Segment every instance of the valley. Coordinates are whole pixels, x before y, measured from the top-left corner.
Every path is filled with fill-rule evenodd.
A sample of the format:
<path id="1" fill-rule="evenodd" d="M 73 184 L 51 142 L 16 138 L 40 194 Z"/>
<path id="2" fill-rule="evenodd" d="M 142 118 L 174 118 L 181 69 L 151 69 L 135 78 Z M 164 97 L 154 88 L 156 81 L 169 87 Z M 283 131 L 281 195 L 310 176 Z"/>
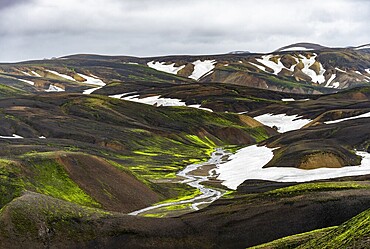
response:
<path id="1" fill-rule="evenodd" d="M 170 56 L 146 58 L 81 54 L 52 59 L 0 64 L 0 248 L 119 248 L 123 245 L 127 248 L 169 248 L 306 248 L 338 248 L 340 244 L 365 249 L 369 238 L 370 180 L 370 54 L 367 46 L 332 48 L 303 43 L 290 45 L 267 54 L 243 53 L 197 56 Z"/>

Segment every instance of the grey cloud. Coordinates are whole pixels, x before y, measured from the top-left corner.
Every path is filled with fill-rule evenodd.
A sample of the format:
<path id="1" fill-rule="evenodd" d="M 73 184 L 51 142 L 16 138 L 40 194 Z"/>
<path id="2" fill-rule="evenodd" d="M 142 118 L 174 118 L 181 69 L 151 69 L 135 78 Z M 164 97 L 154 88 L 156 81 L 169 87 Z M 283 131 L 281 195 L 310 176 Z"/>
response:
<path id="1" fill-rule="evenodd" d="M 268 52 L 291 43 L 305 41 L 319 43 L 329 46 L 342 46 L 357 45 L 370 42 L 369 28 L 370 2 L 361 0 L 312 0 L 308 2 L 301 0 L 283 0 L 279 1 L 269 0 L 259 1 L 227 0 L 190 0 L 184 1 L 162 0 L 60 0 L 56 1 L 44 0 L 36 0 L 10 1 L 6 0 L 1 2 L 2 11 L 0 18 L 0 61 L 12 61 L 57 56 L 76 53 L 122 54 L 144 56 L 175 54 L 199 54 L 224 53 L 233 50 L 247 50 L 259 52 Z"/>

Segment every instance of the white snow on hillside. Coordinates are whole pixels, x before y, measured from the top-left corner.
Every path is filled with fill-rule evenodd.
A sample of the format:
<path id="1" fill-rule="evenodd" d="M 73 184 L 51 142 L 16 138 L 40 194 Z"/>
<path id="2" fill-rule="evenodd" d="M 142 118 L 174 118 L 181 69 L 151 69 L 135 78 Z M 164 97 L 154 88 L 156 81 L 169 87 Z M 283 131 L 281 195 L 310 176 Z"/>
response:
<path id="1" fill-rule="evenodd" d="M 26 72 L 22 71 L 21 71 L 24 75 L 28 76 L 32 76 L 32 75 Z"/>
<path id="2" fill-rule="evenodd" d="M 370 112 L 366 113 L 359 115 L 351 117 L 341 119 L 330 121 L 323 122 L 326 124 L 331 124 L 343 122 L 343 121 L 356 119 L 363 118 L 369 118 L 370 116 Z"/>
<path id="3" fill-rule="evenodd" d="M 346 71 L 341 69 L 337 67 L 335 67 L 336 70 L 343 73 L 346 73 Z"/>
<path id="4" fill-rule="evenodd" d="M 294 130 L 297 130 L 301 128 L 312 121 L 313 120 L 307 119 L 300 119 L 302 118 L 296 115 L 289 116 L 285 114 L 264 114 L 253 118 L 266 126 L 273 127 L 273 126 L 277 127 L 279 132 L 283 133 Z"/>
<path id="5" fill-rule="evenodd" d="M 161 97 L 160 95 L 153 96 L 142 98 L 141 99 L 139 95 L 135 95 L 127 96 L 133 93 L 122 93 L 124 94 L 120 94 L 110 95 L 109 97 L 126 100 L 126 101 L 130 101 L 140 103 L 151 105 L 159 107 L 160 106 L 181 106 L 199 109 L 211 112 L 214 112 L 210 109 L 201 107 L 202 106 L 198 104 L 190 105 L 186 105 L 186 103 L 180 99 L 168 98 Z"/>
<path id="6" fill-rule="evenodd" d="M 280 50 L 280 52 L 293 51 L 310 51 L 315 49 L 303 47 L 291 47 L 289 48 L 285 48 L 287 49 Z"/>
<path id="7" fill-rule="evenodd" d="M 250 64 L 265 72 L 267 72 L 265 67 L 262 66 L 252 62 L 249 62 L 249 64 Z"/>
<path id="8" fill-rule="evenodd" d="M 365 45 L 360 47 L 355 48 L 354 50 L 359 50 L 366 49 L 370 49 L 370 43 L 369 45 Z"/>
<path id="9" fill-rule="evenodd" d="M 93 93 L 93 92 L 102 88 L 103 87 L 98 87 L 89 89 L 83 91 L 83 95 L 84 94 L 88 95 Z"/>
<path id="10" fill-rule="evenodd" d="M 175 66 L 175 62 L 169 65 L 164 64 L 167 62 L 158 62 L 150 61 L 152 62 L 148 62 L 147 64 L 149 67 L 154 69 L 160 71 L 172 74 L 177 74 L 178 72 L 179 71 L 185 67 L 185 65 L 178 67 Z"/>
<path id="11" fill-rule="evenodd" d="M 51 84 L 50 84 L 49 88 L 46 90 L 44 91 L 47 92 L 62 92 L 66 91 L 64 89 Z"/>
<path id="12" fill-rule="evenodd" d="M 304 67 L 301 71 L 310 77 L 311 77 L 312 81 L 312 82 L 321 84 L 325 82 L 325 79 L 324 74 L 326 70 L 323 67 L 321 63 L 319 63 L 319 65 L 320 69 L 318 74 L 313 70 L 309 68 L 316 62 L 316 54 L 315 54 L 309 58 L 308 58 L 302 55 L 300 55 L 301 60 L 304 65 Z"/>
<path id="13" fill-rule="evenodd" d="M 326 83 L 325 87 L 329 87 L 332 81 L 336 78 L 336 74 L 332 74 L 328 81 L 327 80 L 327 85 Z"/>
<path id="14" fill-rule="evenodd" d="M 370 73 L 370 69 L 365 69 L 365 70 L 369 75 Z"/>
<path id="15" fill-rule="evenodd" d="M 141 103 L 150 105 L 159 106 L 186 106 L 185 102 L 184 102 L 179 99 L 165 98 L 161 98 L 161 96 L 160 95 L 142 98 L 139 97 L 139 95 L 132 95 L 134 96 L 129 96 L 121 98 L 124 100 Z"/>
<path id="16" fill-rule="evenodd" d="M 281 101 L 288 102 L 303 101 L 307 101 L 311 99 L 297 99 L 297 100 L 293 98 L 284 98 L 282 99 L 281 100 Z"/>
<path id="17" fill-rule="evenodd" d="M 257 61 L 267 67 L 272 69 L 275 72 L 272 74 L 278 75 L 276 74 L 280 73 L 283 68 L 287 69 L 281 62 L 279 57 L 277 65 L 275 62 L 274 62 L 270 60 L 273 56 L 274 55 L 265 55 L 261 57 L 263 58 L 262 59 L 256 58 Z"/>
<path id="18" fill-rule="evenodd" d="M 307 170 L 300 169 L 289 167 L 279 167 L 263 168 L 273 157 L 273 149 L 265 147 L 258 147 L 254 145 L 242 149 L 230 157 L 228 162 L 219 165 L 216 171 L 219 175 L 217 179 L 224 180 L 222 184 L 230 189 L 235 189 L 246 180 L 264 180 L 282 182 L 303 182 L 349 176 L 353 176 L 370 174 L 370 154 L 366 152 L 356 152 L 356 154 L 362 157 L 361 165 L 357 166 L 350 166 L 339 168 L 323 168 Z"/>
<path id="19" fill-rule="evenodd" d="M 86 80 L 87 81 L 81 83 L 84 83 L 93 85 L 104 86 L 106 85 L 102 80 L 97 77 L 93 77 L 89 76 L 79 73 L 78 74 L 78 75 Z"/>
<path id="20" fill-rule="evenodd" d="M 198 80 L 203 76 L 208 73 L 215 68 L 215 64 L 218 63 L 214 60 L 208 60 L 200 61 L 202 60 L 198 60 L 192 63 L 194 65 L 194 69 L 193 73 L 188 77 L 195 80 Z"/>
<path id="21" fill-rule="evenodd" d="M 31 81 L 22 79 L 16 79 L 18 80 L 25 83 L 29 84 L 33 86 L 35 85 L 35 83 Z"/>
<path id="22" fill-rule="evenodd" d="M 0 138 L 7 139 L 23 139 L 23 137 L 16 134 L 12 134 L 12 136 L 0 136 Z"/>
<path id="23" fill-rule="evenodd" d="M 65 79 L 72 81 L 76 81 L 73 77 L 63 74 L 59 73 L 55 71 L 50 70 L 46 70 L 46 71 L 56 75 Z"/>
<path id="24" fill-rule="evenodd" d="M 37 77 L 43 77 L 41 75 L 34 71 L 31 71 L 32 74 Z"/>

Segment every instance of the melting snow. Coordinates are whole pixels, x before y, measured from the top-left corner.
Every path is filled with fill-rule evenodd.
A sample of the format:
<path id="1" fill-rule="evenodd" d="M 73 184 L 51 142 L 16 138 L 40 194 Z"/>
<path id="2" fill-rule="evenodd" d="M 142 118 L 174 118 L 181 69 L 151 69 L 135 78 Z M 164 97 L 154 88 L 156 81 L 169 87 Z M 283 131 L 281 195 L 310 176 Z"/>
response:
<path id="1" fill-rule="evenodd" d="M 23 137 L 16 134 L 12 134 L 12 136 L 0 136 L 0 138 L 7 139 L 23 139 Z"/>
<path id="2" fill-rule="evenodd" d="M 341 69 L 337 67 L 335 69 L 340 72 L 345 73 L 346 73 L 346 71 Z"/>
<path id="3" fill-rule="evenodd" d="M 185 102 L 181 101 L 180 99 L 162 98 L 161 99 L 160 95 L 143 98 L 139 98 L 139 95 L 134 95 L 132 96 L 125 97 L 122 99 L 126 100 L 141 103 L 150 105 L 163 106 L 186 106 Z"/>
<path id="4" fill-rule="evenodd" d="M 58 87 L 54 85 L 50 84 L 49 88 L 46 90 L 44 91 L 47 92 L 64 92 L 65 90 L 65 89 Z"/>
<path id="5" fill-rule="evenodd" d="M 365 70 L 369 75 L 370 73 L 370 69 L 365 69 Z"/>
<path id="6" fill-rule="evenodd" d="M 17 79 L 20 81 L 34 86 L 36 84 L 34 82 L 27 80 L 21 79 Z"/>
<path id="7" fill-rule="evenodd" d="M 336 74 L 332 74 L 330 78 L 325 86 L 325 87 L 329 87 L 331 82 L 336 78 Z"/>
<path id="8" fill-rule="evenodd" d="M 164 98 L 159 95 L 142 98 L 141 99 L 139 95 L 126 96 L 135 93 L 135 92 L 130 93 L 118 94 L 109 96 L 109 97 L 121 99 L 128 101 L 130 101 L 140 103 L 157 106 L 185 106 L 192 108 L 200 109 L 205 111 L 214 112 L 210 109 L 206 108 L 202 108 L 200 104 L 189 105 L 187 106 L 186 103 L 180 99 L 166 98 Z"/>
<path id="9" fill-rule="evenodd" d="M 46 70 L 46 71 L 56 75 L 65 79 L 72 81 L 76 81 L 73 77 L 63 74 L 61 74 L 55 71 L 50 70 Z"/>
<path id="10" fill-rule="evenodd" d="M 248 63 L 256 67 L 261 70 L 266 72 L 266 68 L 260 65 L 256 64 L 252 62 L 250 62 Z"/>
<path id="11" fill-rule="evenodd" d="M 285 66 L 281 63 L 281 59 L 279 57 L 277 64 L 269 59 L 273 57 L 273 55 L 265 55 L 261 57 L 263 58 L 261 59 L 256 59 L 258 62 L 264 65 L 269 68 L 271 68 L 274 72 L 273 74 L 277 75 Z"/>
<path id="12" fill-rule="evenodd" d="M 21 71 L 24 75 L 29 76 L 33 76 L 27 72 Z"/>
<path id="13" fill-rule="evenodd" d="M 348 120 L 363 118 L 369 118 L 370 116 L 370 112 L 356 116 L 340 119 L 332 121 L 327 121 L 323 123 L 327 124 L 330 124 L 342 122 Z"/>
<path id="14" fill-rule="evenodd" d="M 83 91 L 83 95 L 84 94 L 88 95 L 93 93 L 93 92 L 102 88 L 103 87 L 98 87 L 89 89 Z"/>
<path id="15" fill-rule="evenodd" d="M 302 55 L 300 55 L 302 63 L 304 64 L 304 69 L 303 67 L 302 72 L 311 77 L 312 81 L 312 82 L 321 84 L 325 82 L 325 79 L 324 74 L 326 70 L 323 67 L 321 63 L 319 63 L 320 71 L 319 69 L 319 74 L 316 74 L 316 72 L 310 68 L 316 61 L 316 54 L 315 54 L 309 58 L 308 58 Z"/>
<path id="16" fill-rule="evenodd" d="M 97 77 L 93 77 L 89 76 L 79 73 L 78 74 L 78 75 L 86 80 L 86 81 L 82 83 L 84 83 L 93 85 L 104 86 L 106 85 L 102 80 Z"/>
<path id="17" fill-rule="evenodd" d="M 219 165 L 219 168 L 215 170 L 219 174 L 218 179 L 223 180 L 223 185 L 231 189 L 235 189 L 246 180 L 251 179 L 255 179 L 282 182 L 302 182 L 348 176 L 353 176 L 370 174 L 370 154 L 366 152 L 356 152 L 356 154 L 362 157 L 361 165 L 357 166 L 350 166 L 339 168 L 323 168 L 308 170 L 299 169 L 290 167 L 279 167 L 263 168 L 273 157 L 273 149 L 265 147 L 258 147 L 254 145 L 242 149 L 230 157 L 228 162 Z"/>
<path id="18" fill-rule="evenodd" d="M 281 50 L 280 51 L 280 52 L 291 51 L 310 51 L 315 49 L 312 49 L 304 47 L 290 47 L 292 48 L 288 48 Z"/>
<path id="19" fill-rule="evenodd" d="M 41 75 L 34 71 L 31 71 L 32 74 L 37 77 L 43 77 Z"/>
<path id="20" fill-rule="evenodd" d="M 364 75 L 360 72 L 358 71 L 357 71 L 354 72 L 362 76 Z"/>
<path id="21" fill-rule="evenodd" d="M 208 73 L 215 68 L 215 64 L 218 63 L 214 60 L 206 60 L 202 61 L 198 60 L 192 63 L 194 65 L 194 69 L 193 73 L 188 77 L 192 79 L 198 80 L 203 76 Z"/>
<path id="22" fill-rule="evenodd" d="M 300 117 L 296 115 L 290 116 L 289 116 L 285 114 L 264 114 L 253 118 L 256 120 L 267 126 L 271 127 L 275 126 L 277 127 L 279 132 L 284 133 L 289 131 L 296 130 L 301 128 L 312 121 L 313 120 L 307 119 L 300 119 Z"/>
<path id="23" fill-rule="evenodd" d="M 364 46 L 358 47 L 353 50 L 356 50 L 369 49 L 370 49 L 370 45 L 366 45 Z"/>
<path id="24" fill-rule="evenodd" d="M 152 61 L 147 63 L 148 66 L 159 71 L 161 71 L 172 74 L 176 74 L 182 69 L 186 66 L 185 65 L 178 67 L 175 66 L 175 63 L 169 65 L 165 65 L 166 62 L 156 62 Z"/>
<path id="25" fill-rule="evenodd" d="M 311 99 L 299 99 L 297 100 L 293 98 L 284 98 L 280 100 L 283 101 L 288 102 L 303 101 L 307 101 Z"/>

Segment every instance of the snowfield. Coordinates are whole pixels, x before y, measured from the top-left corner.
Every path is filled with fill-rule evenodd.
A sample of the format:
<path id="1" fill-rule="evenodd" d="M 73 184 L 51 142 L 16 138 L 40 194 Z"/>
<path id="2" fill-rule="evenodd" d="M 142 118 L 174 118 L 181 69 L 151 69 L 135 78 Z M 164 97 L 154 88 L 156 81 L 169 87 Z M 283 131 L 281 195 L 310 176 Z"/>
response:
<path id="1" fill-rule="evenodd" d="M 272 127 L 275 126 L 277 127 L 279 132 L 283 133 L 294 130 L 297 130 L 301 128 L 312 121 L 313 120 L 307 119 L 301 119 L 299 116 L 295 115 L 289 116 L 285 114 L 264 114 L 253 118 L 266 126 Z"/>
<path id="2" fill-rule="evenodd" d="M 193 73 L 188 77 L 195 80 L 198 80 L 203 76 L 207 74 L 215 68 L 215 64 L 218 63 L 214 60 L 206 60 L 202 61 L 198 60 L 192 63 L 194 65 L 194 69 Z"/>
<path id="3" fill-rule="evenodd" d="M 182 69 L 186 66 L 185 65 L 178 67 L 175 66 L 175 63 L 168 65 L 164 64 L 167 62 L 156 62 L 152 61 L 147 63 L 148 67 L 152 68 L 156 70 L 172 74 L 176 74 Z"/>
<path id="4" fill-rule="evenodd" d="M 254 145 L 242 149 L 230 157 L 228 162 L 219 165 L 216 171 L 219 175 L 217 179 L 222 180 L 224 186 L 234 190 L 246 180 L 264 180 L 280 182 L 303 182 L 349 176 L 353 176 L 370 174 L 370 154 L 366 152 L 356 152 L 356 154 L 362 157 L 361 165 L 357 166 L 349 166 L 341 168 L 323 168 L 308 170 L 299 169 L 290 167 L 283 168 L 281 167 L 263 168 L 273 157 L 273 149 L 265 147 L 259 147 Z"/>

